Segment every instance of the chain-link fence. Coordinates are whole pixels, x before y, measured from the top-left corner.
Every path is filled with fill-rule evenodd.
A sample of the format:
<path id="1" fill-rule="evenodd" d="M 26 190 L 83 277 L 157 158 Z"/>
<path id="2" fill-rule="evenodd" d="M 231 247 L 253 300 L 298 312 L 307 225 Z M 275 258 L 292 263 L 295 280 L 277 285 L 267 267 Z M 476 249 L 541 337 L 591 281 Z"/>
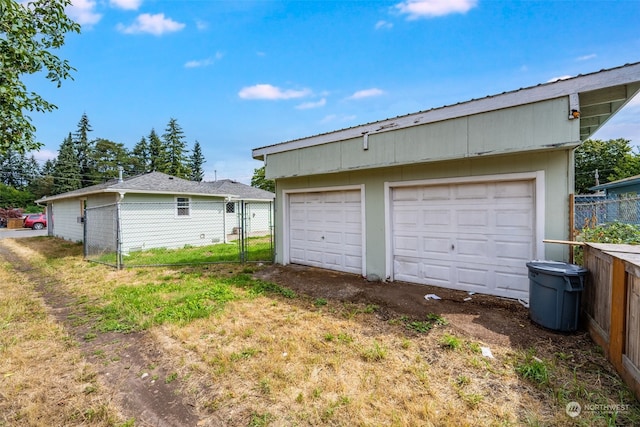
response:
<path id="1" fill-rule="evenodd" d="M 191 199 L 177 197 L 175 203 L 144 202 L 126 202 L 86 208 L 84 219 L 84 246 L 86 259 L 115 266 L 119 268 L 137 266 L 176 265 L 230 262 L 273 262 L 273 201 L 217 201 L 195 202 Z"/>
<path id="2" fill-rule="evenodd" d="M 590 199 L 586 196 L 576 196 L 574 204 L 574 224 L 576 229 L 589 228 L 608 223 L 619 222 L 629 224 L 640 224 L 640 197 L 634 197 L 614 199 L 607 199 L 600 197 L 593 197 Z"/>

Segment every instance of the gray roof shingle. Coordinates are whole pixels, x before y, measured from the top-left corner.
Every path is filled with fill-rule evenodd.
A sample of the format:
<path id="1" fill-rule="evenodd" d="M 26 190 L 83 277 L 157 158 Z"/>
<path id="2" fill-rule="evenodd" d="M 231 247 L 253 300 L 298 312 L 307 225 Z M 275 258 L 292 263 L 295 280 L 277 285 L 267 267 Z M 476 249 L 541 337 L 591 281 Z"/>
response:
<path id="1" fill-rule="evenodd" d="M 49 201 L 79 197 L 94 194 L 119 192 L 157 194 L 173 194 L 196 195 L 216 197 L 229 197 L 237 199 L 271 200 L 276 196 L 269 192 L 230 180 L 224 180 L 212 182 L 200 182 L 190 181 L 158 172 L 151 172 L 146 174 L 126 178 L 121 181 L 114 179 L 107 182 L 64 193 L 42 198 L 35 202 L 40 203 L 45 203 Z"/>

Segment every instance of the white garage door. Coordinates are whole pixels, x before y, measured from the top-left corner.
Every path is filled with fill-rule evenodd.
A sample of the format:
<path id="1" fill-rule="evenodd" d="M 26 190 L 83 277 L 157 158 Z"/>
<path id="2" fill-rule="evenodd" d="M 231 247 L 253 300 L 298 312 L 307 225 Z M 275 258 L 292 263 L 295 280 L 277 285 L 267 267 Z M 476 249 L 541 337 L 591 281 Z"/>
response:
<path id="1" fill-rule="evenodd" d="M 514 298 L 528 298 L 528 272 L 526 262 L 534 259 L 535 225 L 534 180 L 519 181 L 445 184 L 429 186 L 401 187 L 392 189 L 393 239 L 392 243 L 394 279 Z"/>
<path id="2" fill-rule="evenodd" d="M 360 190 L 345 190 L 307 193 L 294 193 L 289 195 L 289 261 L 293 263 L 325 268 L 334 270 L 362 274 L 362 223 L 361 194 Z"/>

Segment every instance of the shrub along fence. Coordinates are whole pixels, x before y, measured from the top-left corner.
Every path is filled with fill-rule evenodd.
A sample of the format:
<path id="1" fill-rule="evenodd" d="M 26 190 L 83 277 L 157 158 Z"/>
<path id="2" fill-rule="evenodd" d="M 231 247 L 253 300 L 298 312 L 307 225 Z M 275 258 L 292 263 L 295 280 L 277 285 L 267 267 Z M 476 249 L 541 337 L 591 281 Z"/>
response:
<path id="1" fill-rule="evenodd" d="M 225 201 L 187 202 L 179 200 L 174 203 L 158 203 L 124 202 L 86 208 L 84 218 L 84 255 L 87 260 L 111 265 L 118 268 L 141 266 L 177 265 L 232 262 L 272 262 L 274 253 L 273 226 L 273 201 Z"/>

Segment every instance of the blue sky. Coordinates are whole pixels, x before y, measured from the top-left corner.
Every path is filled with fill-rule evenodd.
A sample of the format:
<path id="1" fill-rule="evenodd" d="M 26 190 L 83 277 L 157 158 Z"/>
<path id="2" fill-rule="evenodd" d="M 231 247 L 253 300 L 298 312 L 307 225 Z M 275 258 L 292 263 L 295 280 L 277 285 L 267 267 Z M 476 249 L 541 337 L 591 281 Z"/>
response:
<path id="1" fill-rule="evenodd" d="M 57 53 L 75 66 L 74 78 L 57 88 L 40 76 L 29 76 L 27 86 L 58 106 L 57 112 L 32 115 L 38 139 L 46 145 L 35 156 L 40 160 L 53 157 L 65 136 L 75 130 L 82 113 L 86 113 L 94 130 L 90 136 L 121 142 L 130 149 L 153 128 L 161 136 L 170 118 L 176 118 L 183 129 L 190 149 L 199 140 L 205 157 L 205 180 L 228 178 L 249 184 L 254 169 L 263 165 L 251 158 L 251 149 L 543 83 L 553 79 L 587 73 L 640 61 L 640 1 L 508 1 L 456 0 L 392 1 L 231 1 L 183 0 L 74 0 L 67 13 L 83 26 L 81 35 L 69 35 L 65 46 Z M 640 146 L 640 95 L 593 137 L 604 139 L 623 137 Z"/>

